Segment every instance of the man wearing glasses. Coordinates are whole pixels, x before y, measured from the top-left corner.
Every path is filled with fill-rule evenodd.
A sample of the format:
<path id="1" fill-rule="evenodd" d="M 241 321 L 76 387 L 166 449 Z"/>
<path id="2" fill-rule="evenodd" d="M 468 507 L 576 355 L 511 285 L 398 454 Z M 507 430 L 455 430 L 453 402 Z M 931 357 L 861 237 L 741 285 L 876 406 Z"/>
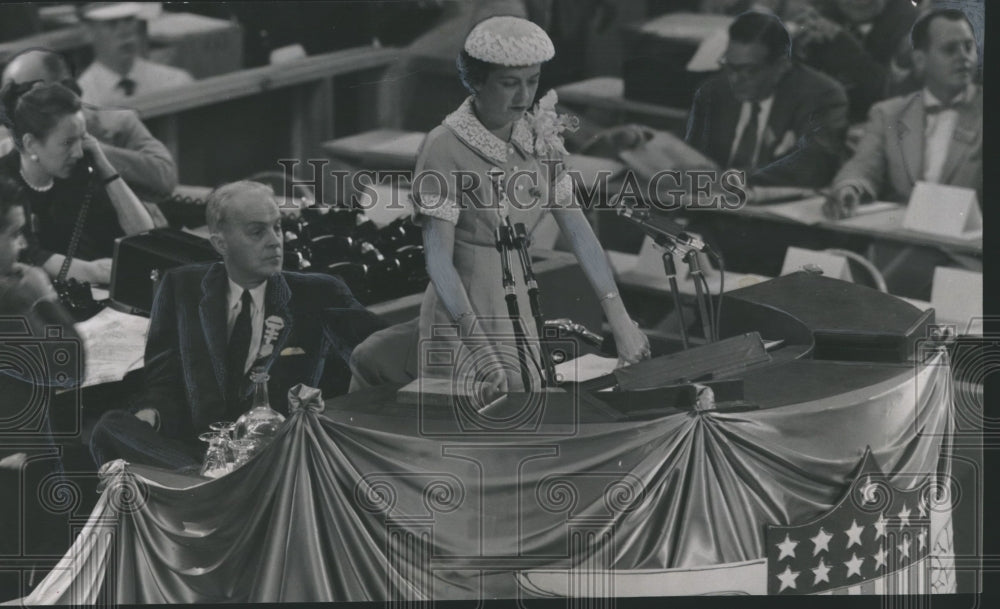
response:
<path id="1" fill-rule="evenodd" d="M 83 93 L 82 98 L 84 102 L 100 105 L 127 105 L 128 97 L 191 83 L 193 79 L 189 73 L 181 69 L 148 61 L 140 56 L 141 36 L 138 17 L 144 7 L 137 2 L 120 3 L 91 3 L 83 7 L 80 14 L 94 48 L 94 61 L 80 76 L 78 81 Z"/>
<path id="2" fill-rule="evenodd" d="M 729 44 L 721 62 L 723 73 L 707 81 L 696 94 L 688 121 L 686 141 L 723 167 L 744 170 L 750 185 L 776 185 L 822 187 L 829 183 L 840 163 L 847 124 L 847 98 L 842 86 L 833 79 L 791 61 L 789 33 L 777 17 L 761 12 L 747 12 L 738 16 L 729 27 Z"/>

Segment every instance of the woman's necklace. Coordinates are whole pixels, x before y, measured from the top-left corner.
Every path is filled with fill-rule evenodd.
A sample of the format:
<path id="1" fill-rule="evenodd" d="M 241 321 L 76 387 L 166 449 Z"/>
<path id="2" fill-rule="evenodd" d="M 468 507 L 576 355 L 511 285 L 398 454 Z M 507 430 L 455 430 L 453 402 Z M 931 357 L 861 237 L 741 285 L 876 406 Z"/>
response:
<path id="1" fill-rule="evenodd" d="M 52 189 L 54 185 L 54 179 L 50 179 L 49 183 L 44 186 L 35 186 L 27 177 L 24 172 L 23 166 L 19 168 L 20 174 L 25 183 L 29 186 L 28 187 L 37 192 L 46 192 Z"/>

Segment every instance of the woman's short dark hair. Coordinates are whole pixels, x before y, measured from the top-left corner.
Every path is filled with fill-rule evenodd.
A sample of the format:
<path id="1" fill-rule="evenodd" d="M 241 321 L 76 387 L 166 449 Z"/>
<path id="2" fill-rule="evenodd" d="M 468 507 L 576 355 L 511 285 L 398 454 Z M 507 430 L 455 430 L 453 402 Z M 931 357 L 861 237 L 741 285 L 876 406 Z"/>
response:
<path id="1" fill-rule="evenodd" d="M 0 175 L 0 230 L 6 230 L 10 210 L 15 207 L 22 207 L 26 198 L 26 193 L 19 183 L 7 176 Z"/>
<path id="2" fill-rule="evenodd" d="M 789 33 L 779 18 L 771 14 L 757 11 L 749 11 L 738 15 L 729 27 L 729 36 L 731 40 L 745 44 L 762 44 L 767 50 L 769 62 L 784 56 L 790 56 L 791 50 L 791 39 Z"/>
<path id="3" fill-rule="evenodd" d="M 470 94 L 475 95 L 479 87 L 485 83 L 488 77 L 490 72 L 500 66 L 474 58 L 463 49 L 456 60 L 459 76 L 464 87 Z"/>
<path id="4" fill-rule="evenodd" d="M 9 83 L 0 90 L 0 121 L 11 131 L 15 145 L 20 150 L 23 146 L 23 136 L 29 134 L 40 140 L 44 140 L 63 117 L 74 114 L 80 110 L 82 106 L 80 99 L 75 93 L 60 83 L 44 83 L 36 81 L 27 83 Z"/>

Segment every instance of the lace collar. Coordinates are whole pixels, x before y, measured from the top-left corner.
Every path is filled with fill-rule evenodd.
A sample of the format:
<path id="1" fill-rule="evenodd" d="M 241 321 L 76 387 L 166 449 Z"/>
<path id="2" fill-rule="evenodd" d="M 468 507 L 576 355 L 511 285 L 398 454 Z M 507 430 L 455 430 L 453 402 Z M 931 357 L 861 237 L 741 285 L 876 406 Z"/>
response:
<path id="1" fill-rule="evenodd" d="M 505 163 L 507 159 L 507 144 L 483 126 L 474 113 L 472 106 L 472 98 L 468 97 L 460 107 L 445 118 L 444 122 L 461 140 L 481 154 L 498 163 Z M 517 145 L 525 155 L 530 155 L 533 148 L 533 136 L 526 120 L 522 117 L 515 122 L 512 133 L 511 142 Z"/>

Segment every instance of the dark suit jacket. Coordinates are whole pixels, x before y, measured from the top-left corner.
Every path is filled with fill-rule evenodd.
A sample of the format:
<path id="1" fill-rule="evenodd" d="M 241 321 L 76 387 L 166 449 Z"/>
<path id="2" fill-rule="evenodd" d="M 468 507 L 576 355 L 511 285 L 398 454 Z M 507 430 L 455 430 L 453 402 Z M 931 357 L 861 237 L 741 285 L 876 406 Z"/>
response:
<path id="1" fill-rule="evenodd" d="M 908 201 L 917 180 L 921 180 L 924 172 L 925 116 L 922 91 L 891 99 L 873 106 L 864 134 L 853 156 L 839 171 L 834 181 L 834 189 L 854 183 L 876 199 L 903 202 Z M 982 147 L 983 143 L 983 100 L 982 89 L 977 87 L 975 95 L 970 103 L 961 109 L 942 169 L 940 183 L 975 189 L 981 205 L 983 182 Z"/>
<path id="2" fill-rule="evenodd" d="M 833 77 L 845 87 L 849 101 L 849 117 L 852 122 L 863 121 L 872 104 L 888 97 L 890 66 L 893 58 L 909 49 L 909 33 L 918 13 L 916 9 L 909 0 L 888 0 L 882 13 L 872 21 L 872 27 L 862 41 L 844 30 L 830 41 L 803 49 L 803 60 L 809 65 Z M 827 12 L 828 17 L 845 27 L 850 27 L 849 21 L 833 5 Z"/>
<path id="3" fill-rule="evenodd" d="M 749 183 L 759 185 L 785 185 L 815 187 L 828 185 L 841 160 L 847 123 L 846 116 L 847 102 L 843 89 L 836 81 L 807 67 L 794 65 L 776 85 L 773 102 L 761 144 L 756 171 L 749 176 Z M 742 104 L 736 99 L 725 75 L 718 75 L 706 82 L 697 92 L 689 117 L 685 139 L 691 145 L 724 167 L 728 163 Z"/>
<path id="4" fill-rule="evenodd" d="M 225 366 L 227 347 L 227 275 L 224 264 L 219 262 L 176 268 L 164 275 L 153 306 L 145 354 L 145 386 L 141 398 L 133 403 L 133 409 L 155 408 L 160 415 L 161 431 L 165 436 L 182 440 L 192 440 L 211 423 L 226 418 L 225 390 L 229 372 Z M 345 393 L 350 382 L 349 360 L 353 348 L 375 330 L 385 327 L 385 323 L 376 315 L 364 309 L 341 280 L 328 275 L 281 272 L 269 278 L 265 296 L 265 318 L 274 314 L 282 318 L 284 325 L 273 345 L 273 351 L 263 364 L 270 377 L 268 388 L 271 407 L 287 416 L 287 392 L 298 382 L 322 389 L 325 398 Z M 248 399 L 253 386 L 245 381 L 244 394 Z"/>

